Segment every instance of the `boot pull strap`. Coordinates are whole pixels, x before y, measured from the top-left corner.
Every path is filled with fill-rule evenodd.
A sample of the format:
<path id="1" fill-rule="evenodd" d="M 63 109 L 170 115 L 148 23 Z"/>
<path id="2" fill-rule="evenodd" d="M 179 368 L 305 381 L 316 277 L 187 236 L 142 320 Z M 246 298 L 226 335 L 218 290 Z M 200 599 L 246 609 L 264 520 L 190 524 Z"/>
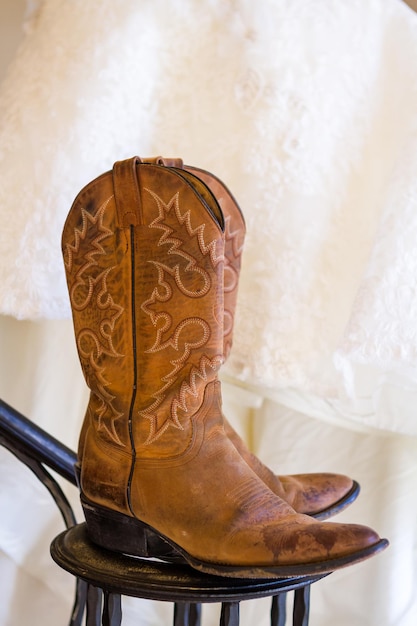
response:
<path id="1" fill-rule="evenodd" d="M 161 165 L 167 167 L 183 168 L 183 160 L 180 158 L 165 158 L 160 156 L 142 159 L 137 156 L 128 159 L 116 162 L 113 167 L 113 184 L 118 217 L 119 227 L 126 228 L 132 225 L 137 226 L 140 220 L 141 210 L 140 212 L 141 205 L 140 188 L 138 183 L 136 165 L 142 163 Z"/>
<path id="2" fill-rule="evenodd" d="M 127 228 L 132 225 L 136 226 L 139 224 L 141 212 L 141 201 L 139 185 L 137 178 L 136 165 L 143 162 L 139 157 L 135 157 L 114 163 L 113 170 L 113 183 L 116 206 L 118 218 L 118 224 L 120 228 Z"/>
<path id="3" fill-rule="evenodd" d="M 144 158 L 143 161 L 145 163 L 160 165 L 182 169 L 183 169 L 183 161 L 181 158 L 156 156 L 158 157 Z"/>

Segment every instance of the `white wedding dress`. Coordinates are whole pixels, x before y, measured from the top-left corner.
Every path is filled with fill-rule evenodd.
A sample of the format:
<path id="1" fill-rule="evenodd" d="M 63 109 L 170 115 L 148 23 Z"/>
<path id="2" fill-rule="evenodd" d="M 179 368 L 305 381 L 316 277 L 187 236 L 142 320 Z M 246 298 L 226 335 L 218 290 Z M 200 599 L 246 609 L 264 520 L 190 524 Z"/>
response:
<path id="1" fill-rule="evenodd" d="M 111 168 L 114 161 L 136 155 L 181 156 L 186 162 L 212 171 L 227 183 L 245 214 L 247 230 L 232 353 L 223 370 L 225 404 L 230 419 L 262 459 L 280 473 L 327 470 L 348 473 L 362 483 L 362 496 L 338 519 L 368 524 L 392 541 L 389 550 L 366 563 L 334 574 L 314 586 L 310 626 L 413 626 L 417 621 L 417 460 L 417 288 L 417 16 L 399 0 L 206 0 L 120 0 L 44 0 L 29 3 L 21 42 L 0 83 L 0 329 L 1 337 L 0 396 L 75 450 L 87 394 L 75 352 L 60 244 L 61 229 L 75 194 L 95 176 Z M 0 449 L 2 473 L 11 479 L 1 483 L 0 570 L 9 583 L 0 611 L 0 623 L 15 626 L 30 623 L 20 598 L 30 593 L 32 623 L 66 623 L 73 582 L 49 560 L 47 544 L 62 526 L 41 487 L 27 482 L 25 470 Z M 126 600 L 124 624 L 156 624 L 169 610 L 166 605 Z M 242 611 L 242 624 L 269 619 L 258 612 L 265 601 L 255 601 Z M 213 622 L 215 607 L 209 607 L 206 619 Z M 68 487 L 70 497 L 77 507 L 77 495 Z"/>

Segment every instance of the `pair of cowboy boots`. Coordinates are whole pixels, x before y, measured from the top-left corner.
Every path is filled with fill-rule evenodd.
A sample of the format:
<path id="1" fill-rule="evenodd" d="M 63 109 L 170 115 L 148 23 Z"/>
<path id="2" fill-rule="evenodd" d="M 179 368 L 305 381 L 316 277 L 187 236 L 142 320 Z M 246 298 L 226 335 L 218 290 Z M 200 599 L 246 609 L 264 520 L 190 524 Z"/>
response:
<path id="1" fill-rule="evenodd" d="M 218 371 L 230 347 L 244 223 L 233 197 L 216 177 L 195 168 L 183 167 L 179 160 L 152 159 L 145 163 L 136 157 L 115 163 L 113 169 L 88 184 L 76 197 L 64 226 L 62 244 L 78 352 L 83 372 L 91 393 L 79 441 L 78 459 L 81 499 L 91 540 L 109 549 L 139 556 L 185 561 L 198 570 L 222 576 L 261 578 L 323 574 L 367 558 L 386 547 L 387 542 L 366 526 L 317 521 L 339 511 L 357 496 L 358 485 L 346 477 L 330 473 L 277 477 L 253 456 L 223 417 Z"/>

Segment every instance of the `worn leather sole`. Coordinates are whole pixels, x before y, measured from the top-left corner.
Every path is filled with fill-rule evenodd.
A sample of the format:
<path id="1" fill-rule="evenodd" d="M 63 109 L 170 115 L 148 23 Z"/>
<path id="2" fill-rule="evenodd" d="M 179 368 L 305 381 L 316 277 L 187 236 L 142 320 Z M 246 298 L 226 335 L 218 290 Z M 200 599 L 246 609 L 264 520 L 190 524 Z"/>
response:
<path id="1" fill-rule="evenodd" d="M 389 542 L 385 539 L 352 554 L 323 561 L 292 565 L 263 566 L 253 565 L 238 566 L 219 563 L 206 562 L 192 556 L 174 542 L 169 539 L 147 524 L 142 522 L 136 518 L 125 515 L 90 502 L 82 495 L 81 500 L 86 520 L 87 528 L 90 539 L 98 545 L 109 550 L 134 556 L 152 558 L 157 558 L 170 562 L 186 563 L 198 571 L 213 575 L 238 578 L 257 578 L 261 579 L 295 577 L 313 574 L 326 574 L 341 568 L 364 560 L 386 548 Z"/>
<path id="2" fill-rule="evenodd" d="M 342 498 L 325 509 L 316 513 L 310 513 L 309 516 L 317 520 L 323 521 L 340 513 L 356 500 L 360 492 L 360 485 L 355 481 L 353 481 L 353 484 L 349 492 Z"/>

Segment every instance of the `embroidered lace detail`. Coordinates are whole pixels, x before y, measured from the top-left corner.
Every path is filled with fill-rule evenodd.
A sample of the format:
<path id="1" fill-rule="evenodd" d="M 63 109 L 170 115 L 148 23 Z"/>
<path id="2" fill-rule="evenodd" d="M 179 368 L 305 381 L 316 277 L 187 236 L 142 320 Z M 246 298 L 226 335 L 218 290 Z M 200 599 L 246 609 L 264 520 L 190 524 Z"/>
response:
<path id="1" fill-rule="evenodd" d="M 246 218 L 247 232 L 235 322 L 233 348 L 224 371 L 238 381 L 275 389 L 292 389 L 335 403 L 345 412 L 366 419 L 353 402 L 365 394 L 375 423 L 386 419 L 378 405 L 387 380 L 407 387 L 417 366 L 415 338 L 415 271 L 413 254 L 417 233 L 413 215 L 417 213 L 416 178 L 409 166 L 417 152 L 417 16 L 398 0 L 352 0 L 338 3 L 319 0 L 211 1 L 203 12 L 197 0 L 166 3 L 162 12 L 159 3 L 92 1 L 83 4 L 57 0 L 44 0 L 0 88 L 0 253 L 0 311 L 23 318 L 71 317 L 59 243 L 62 226 L 73 197 L 84 184 L 111 167 L 117 155 L 142 154 L 180 154 L 186 162 L 216 173 L 234 192 Z M 371 368 L 375 375 L 365 391 L 357 386 L 358 366 Z M 399 429 L 416 433 L 415 418 L 411 410 Z"/>

